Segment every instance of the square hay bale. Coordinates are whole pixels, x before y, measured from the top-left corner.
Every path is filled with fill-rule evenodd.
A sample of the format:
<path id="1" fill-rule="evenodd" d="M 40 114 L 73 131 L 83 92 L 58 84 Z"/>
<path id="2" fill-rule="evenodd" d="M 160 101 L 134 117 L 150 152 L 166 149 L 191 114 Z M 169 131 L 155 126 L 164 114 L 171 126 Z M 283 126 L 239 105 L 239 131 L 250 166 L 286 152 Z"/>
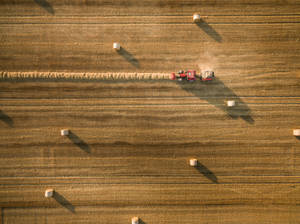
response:
<path id="1" fill-rule="evenodd" d="M 199 14 L 194 14 L 193 17 L 193 22 L 198 23 L 196 22 L 200 22 L 201 18 Z"/>
<path id="2" fill-rule="evenodd" d="M 120 50 L 120 43 L 115 42 L 114 44 L 113 42 L 113 49 L 118 50 Z"/>
<path id="3" fill-rule="evenodd" d="M 300 129 L 294 129 L 293 131 L 293 135 L 299 137 L 300 135 Z"/>
<path id="4" fill-rule="evenodd" d="M 62 129 L 61 132 L 61 136 L 65 136 L 69 135 L 69 130 L 67 129 Z"/>
<path id="5" fill-rule="evenodd" d="M 139 218 L 138 217 L 134 217 L 130 220 L 132 220 L 132 224 L 139 224 Z"/>
<path id="6" fill-rule="evenodd" d="M 230 107 L 234 107 L 235 105 L 235 101 L 234 100 L 231 100 L 227 101 L 227 106 Z"/>
<path id="7" fill-rule="evenodd" d="M 194 166 L 197 166 L 198 162 L 197 159 L 193 158 L 192 159 L 191 158 L 189 162 L 190 166 L 196 167 Z"/>
<path id="8" fill-rule="evenodd" d="M 47 189 L 45 192 L 45 197 L 48 198 L 53 197 L 54 193 L 54 190 L 52 189 Z"/>

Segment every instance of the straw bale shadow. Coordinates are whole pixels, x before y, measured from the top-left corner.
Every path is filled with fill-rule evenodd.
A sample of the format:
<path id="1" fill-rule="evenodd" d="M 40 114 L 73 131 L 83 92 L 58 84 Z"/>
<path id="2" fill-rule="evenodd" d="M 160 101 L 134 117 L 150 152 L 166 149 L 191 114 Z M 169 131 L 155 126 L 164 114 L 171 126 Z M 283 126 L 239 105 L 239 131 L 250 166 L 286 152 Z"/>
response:
<path id="1" fill-rule="evenodd" d="M 55 14 L 54 10 L 50 3 L 46 0 L 34 0 L 39 6 L 43 8 L 49 13 L 53 15 Z"/>
<path id="2" fill-rule="evenodd" d="M 0 109 L 0 120 L 1 120 L 5 123 L 10 127 L 13 127 L 14 123 L 13 119 L 2 111 Z"/>
<path id="3" fill-rule="evenodd" d="M 57 192 L 55 192 L 53 196 L 53 197 L 57 202 L 70 211 L 70 212 L 75 213 L 75 207 L 62 195 Z"/>
<path id="4" fill-rule="evenodd" d="M 69 131 L 69 135 L 67 136 L 73 143 L 74 144 L 87 153 L 90 153 L 91 151 L 90 146 L 83 140 L 73 132 L 71 131 Z"/>
<path id="5" fill-rule="evenodd" d="M 195 24 L 200 28 L 208 35 L 216 41 L 220 43 L 222 42 L 222 38 L 220 34 L 211 26 L 205 21 L 201 19 L 200 21 Z"/>
<path id="6" fill-rule="evenodd" d="M 119 51 L 117 51 L 119 55 L 120 55 L 124 58 L 135 67 L 138 68 L 140 67 L 139 61 L 135 58 L 132 54 L 122 47 L 121 46 Z"/>
<path id="7" fill-rule="evenodd" d="M 139 219 L 139 224 L 146 224 L 146 222 L 144 222 L 140 217 Z"/>
<path id="8" fill-rule="evenodd" d="M 198 171 L 200 173 L 210 180 L 214 183 L 216 184 L 220 183 L 218 181 L 218 179 L 212 171 L 210 171 L 207 167 L 202 164 L 198 162 L 197 166 L 195 167 Z"/>

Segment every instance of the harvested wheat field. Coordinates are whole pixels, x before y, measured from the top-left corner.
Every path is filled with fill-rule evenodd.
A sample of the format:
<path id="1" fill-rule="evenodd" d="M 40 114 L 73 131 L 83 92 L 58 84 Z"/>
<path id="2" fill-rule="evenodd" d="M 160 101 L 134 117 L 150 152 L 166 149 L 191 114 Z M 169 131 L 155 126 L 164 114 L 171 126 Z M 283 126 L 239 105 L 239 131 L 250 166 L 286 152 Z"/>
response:
<path id="1" fill-rule="evenodd" d="M 136 224 L 132 217 L 138 217 L 138 224 L 300 224 L 300 136 L 300 83 L 300 0 L 113 0 L 0 0 L 0 222 L 4 224 L 48 224 L 67 223 Z M 181 69 L 201 71 L 213 70 L 216 78 L 211 82 L 198 81 L 193 82 L 170 80 L 168 75 Z M 193 13 L 199 13 L 201 22 L 193 23 Z M 113 49 L 113 43 L 120 43 L 120 50 Z M 235 106 L 229 107 L 225 104 L 234 99 Z"/>

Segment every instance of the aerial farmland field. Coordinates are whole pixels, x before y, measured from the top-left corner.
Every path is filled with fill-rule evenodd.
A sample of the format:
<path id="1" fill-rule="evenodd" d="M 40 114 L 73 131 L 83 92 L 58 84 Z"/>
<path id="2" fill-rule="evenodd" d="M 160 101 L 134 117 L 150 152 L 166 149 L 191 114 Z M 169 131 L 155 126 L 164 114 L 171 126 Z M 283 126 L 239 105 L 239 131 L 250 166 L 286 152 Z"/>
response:
<path id="1" fill-rule="evenodd" d="M 290 0 L 90 0 L 0 0 L 0 224 L 49 224 L 66 223 L 137 224 L 300 224 L 300 0 Z M 199 74 L 205 71 L 214 71 L 215 78 L 211 82 L 170 80 L 170 75 L 181 70 L 194 70 Z M 194 13 L 201 15 L 201 21 L 193 22 Z M 53 197 L 45 197 L 45 191 L 52 189 Z M 113 43 L 120 43 L 120 50 L 113 49 Z M 190 165 L 190 159 L 197 159 L 195 167 Z M 226 101 L 234 101 L 235 105 L 229 108 Z M 132 217 L 138 217 L 138 222 L 133 222 Z M 62 135 L 62 130 L 66 130 L 67 135 Z"/>

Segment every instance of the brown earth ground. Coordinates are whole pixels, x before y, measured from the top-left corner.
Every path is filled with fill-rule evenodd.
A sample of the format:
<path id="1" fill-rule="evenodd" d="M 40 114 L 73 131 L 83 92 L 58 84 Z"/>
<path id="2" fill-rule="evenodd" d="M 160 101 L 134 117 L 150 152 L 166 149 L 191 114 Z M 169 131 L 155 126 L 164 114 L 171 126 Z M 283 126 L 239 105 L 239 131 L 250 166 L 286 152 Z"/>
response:
<path id="1" fill-rule="evenodd" d="M 181 83 L 165 80 L 87 80 L 83 81 L 58 79 L 0 79 L 0 222 L 5 223 L 130 223 L 133 216 L 141 217 L 141 223 L 175 223 L 197 224 L 201 223 L 250 224 L 257 223 L 300 224 L 300 140 L 292 135 L 293 130 L 300 127 L 300 0 L 205 0 L 201 1 L 157 0 L 118 0 L 114 1 L 94 0 L 1 0 L 0 5 L 0 72 L 39 72 L 45 74 L 52 71 L 67 74 L 74 72 L 105 73 L 169 73 L 181 69 L 214 70 L 217 78 L 213 83 Z M 203 21 L 198 24 L 191 23 L 194 11 L 204 16 Z M 54 198 L 46 199 L 43 192 L 48 188 L 54 188 L 56 192 Z M 235 99 L 238 104 L 234 109 L 227 109 L 224 102 L 229 99 Z M 199 164 L 197 168 L 189 167 L 189 158 L 198 158 Z M 116 41 L 124 48 L 118 53 L 112 50 L 112 43 Z M 72 131 L 69 137 L 60 136 L 61 128 L 68 128 Z"/>

